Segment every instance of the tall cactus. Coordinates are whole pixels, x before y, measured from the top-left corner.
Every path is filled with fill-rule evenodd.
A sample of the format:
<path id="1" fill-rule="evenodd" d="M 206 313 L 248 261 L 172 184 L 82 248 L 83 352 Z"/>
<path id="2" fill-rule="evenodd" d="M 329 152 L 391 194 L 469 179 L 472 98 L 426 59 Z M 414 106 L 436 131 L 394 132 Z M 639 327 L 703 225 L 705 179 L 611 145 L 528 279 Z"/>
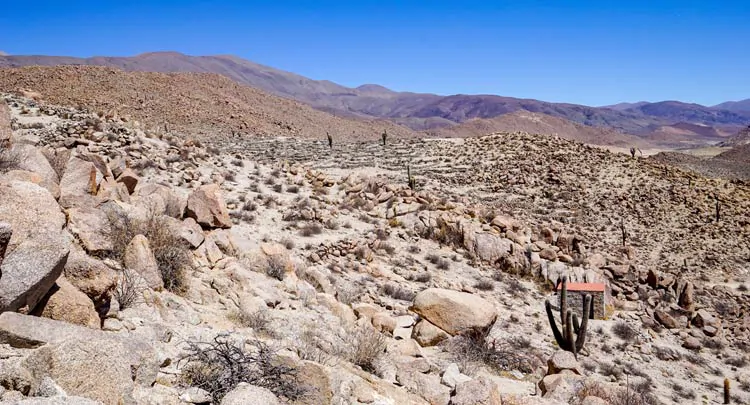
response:
<path id="1" fill-rule="evenodd" d="M 383 146 L 386 146 L 387 136 L 387 132 L 385 129 L 381 136 L 382 140 Z"/>
<path id="2" fill-rule="evenodd" d="M 588 321 L 592 299 L 590 294 L 585 295 L 584 300 L 582 319 L 579 324 L 577 316 L 572 310 L 568 309 L 567 292 L 567 276 L 563 276 L 560 295 L 560 318 L 562 331 L 558 327 L 552 311 L 552 305 L 549 299 L 546 300 L 545 307 L 553 334 L 559 347 L 564 350 L 572 352 L 577 358 L 577 353 L 583 349 L 586 340 Z"/>
<path id="3" fill-rule="evenodd" d="M 411 190 L 416 190 L 416 179 L 411 175 L 410 168 L 410 167 L 407 163 L 407 177 L 408 185 Z"/>
<path id="4" fill-rule="evenodd" d="M 731 400 L 730 395 L 730 380 L 726 377 L 724 380 L 724 404 L 730 404 Z"/>
<path id="5" fill-rule="evenodd" d="M 329 132 L 326 133 L 329 146 L 330 149 L 332 149 L 333 141 L 333 139 Z"/>

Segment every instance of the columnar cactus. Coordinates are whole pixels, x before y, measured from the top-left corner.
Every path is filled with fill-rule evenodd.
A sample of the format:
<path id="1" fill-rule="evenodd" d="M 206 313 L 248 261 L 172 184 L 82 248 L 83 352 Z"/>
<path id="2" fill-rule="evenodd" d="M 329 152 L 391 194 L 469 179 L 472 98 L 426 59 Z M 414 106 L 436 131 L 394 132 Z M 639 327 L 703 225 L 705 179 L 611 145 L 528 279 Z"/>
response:
<path id="1" fill-rule="evenodd" d="M 329 148 L 333 149 L 332 148 L 333 140 L 331 135 L 327 131 L 327 138 L 329 146 Z"/>
<path id="2" fill-rule="evenodd" d="M 563 275 L 560 296 L 560 315 L 562 332 L 558 327 L 552 311 L 551 303 L 548 298 L 545 303 L 545 307 L 553 334 L 559 347 L 564 350 L 572 352 L 577 358 L 577 353 L 581 351 L 585 344 L 587 331 L 588 321 L 592 299 L 591 295 L 587 294 L 584 298 L 583 313 L 581 322 L 579 323 L 577 316 L 571 309 L 568 309 L 567 294 L 567 277 Z"/>
<path id="3" fill-rule="evenodd" d="M 381 136 L 382 138 L 383 147 L 384 146 L 386 146 L 387 135 L 387 131 L 385 129 Z"/>
<path id="4" fill-rule="evenodd" d="M 724 383 L 724 404 L 730 404 L 730 380 L 727 378 L 725 378 Z"/>
<path id="5" fill-rule="evenodd" d="M 407 171 L 408 185 L 411 190 L 416 190 L 416 179 L 411 175 L 410 171 L 410 167 L 411 166 L 407 165 Z"/>

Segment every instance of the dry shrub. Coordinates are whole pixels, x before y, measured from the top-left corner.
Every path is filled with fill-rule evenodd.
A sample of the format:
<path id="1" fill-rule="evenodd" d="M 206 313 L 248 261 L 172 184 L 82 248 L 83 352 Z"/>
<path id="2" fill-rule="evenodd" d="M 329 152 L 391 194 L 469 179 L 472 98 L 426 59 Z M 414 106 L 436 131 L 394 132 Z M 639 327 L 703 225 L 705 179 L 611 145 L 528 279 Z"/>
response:
<path id="1" fill-rule="evenodd" d="M 360 326 L 347 335 L 346 348 L 347 359 L 354 364 L 358 365 L 364 370 L 371 373 L 375 372 L 375 365 L 376 361 L 384 352 L 387 345 L 387 340 L 385 336 L 370 326 Z"/>
<path id="2" fill-rule="evenodd" d="M 165 216 L 160 215 L 152 211 L 144 221 L 134 220 L 125 213 L 113 211 L 109 211 L 108 216 L 110 228 L 110 240 L 113 246 L 111 257 L 119 261 L 123 262 L 126 247 L 136 235 L 141 234 L 147 238 L 157 263 L 166 289 L 172 292 L 179 294 L 186 292 L 188 285 L 187 275 L 193 266 L 191 252 L 187 242 L 171 232 Z"/>
<path id="3" fill-rule="evenodd" d="M 300 235 L 306 237 L 308 237 L 321 234 L 323 230 L 320 224 L 316 223 L 308 223 L 303 226 L 300 230 Z"/>
<path id="4" fill-rule="evenodd" d="M 284 279 L 287 270 L 288 264 L 286 259 L 281 255 L 271 255 L 273 256 L 266 257 L 264 263 L 265 270 L 265 274 L 280 281 Z"/>
<path id="5" fill-rule="evenodd" d="M 381 289 L 382 293 L 391 297 L 395 299 L 406 301 L 412 301 L 416 295 L 413 291 L 400 287 L 394 284 L 389 283 L 384 285 Z"/>
<path id="6" fill-rule="evenodd" d="M 447 341 L 447 347 L 457 361 L 464 365 L 464 369 L 470 368 L 473 363 L 480 363 L 498 371 L 519 370 L 523 372 L 532 372 L 532 357 L 518 350 L 518 346 L 523 344 L 511 339 L 507 341 L 499 341 L 489 338 L 489 329 L 485 330 L 471 329 Z"/>
<path id="7" fill-rule="evenodd" d="M 655 405 L 659 403 L 657 399 L 650 393 L 650 387 L 643 384 L 628 384 L 626 388 L 610 385 L 605 385 L 597 381 L 587 380 L 582 388 L 576 393 L 577 397 L 570 403 L 575 404 L 581 404 L 586 397 L 591 396 L 600 398 L 610 405 Z"/>
<path id="8" fill-rule="evenodd" d="M 125 269 L 118 276 L 118 281 L 116 287 L 113 292 L 113 296 L 116 300 L 121 310 L 133 307 L 144 301 L 143 300 L 143 292 L 148 288 L 140 275 L 136 272 Z"/>
<path id="9" fill-rule="evenodd" d="M 638 333 L 625 322 L 623 321 L 619 321 L 612 326 L 612 332 L 618 337 L 627 342 L 631 342 L 637 337 Z"/>
<path id="10" fill-rule="evenodd" d="M 271 320 L 272 320 L 268 310 L 261 309 L 253 312 L 248 312 L 240 309 L 229 314 L 228 319 L 239 326 L 251 328 L 257 331 L 269 333 L 269 335 L 272 331 L 269 327 Z"/>
<path id="11" fill-rule="evenodd" d="M 218 404 L 227 393 L 243 382 L 269 389 L 278 397 L 293 401 L 301 398 L 305 392 L 298 380 L 296 369 L 285 365 L 272 348 L 258 340 L 251 340 L 245 344 L 233 340 L 227 335 L 219 335 L 209 342 L 188 341 L 187 353 L 179 362 L 182 371 L 181 378 L 183 385 L 202 388 L 211 394 L 214 402 Z M 245 345 L 251 346 L 247 351 Z"/>
<path id="12" fill-rule="evenodd" d="M 481 291 L 490 291 L 494 290 L 494 284 L 491 280 L 485 279 L 484 279 L 475 283 L 474 288 Z"/>
<path id="13" fill-rule="evenodd" d="M 300 359 L 314 362 L 330 366 L 335 366 L 338 362 L 336 350 L 333 344 L 320 337 L 316 332 L 317 328 L 307 324 L 296 338 L 295 345 L 296 351 Z"/>

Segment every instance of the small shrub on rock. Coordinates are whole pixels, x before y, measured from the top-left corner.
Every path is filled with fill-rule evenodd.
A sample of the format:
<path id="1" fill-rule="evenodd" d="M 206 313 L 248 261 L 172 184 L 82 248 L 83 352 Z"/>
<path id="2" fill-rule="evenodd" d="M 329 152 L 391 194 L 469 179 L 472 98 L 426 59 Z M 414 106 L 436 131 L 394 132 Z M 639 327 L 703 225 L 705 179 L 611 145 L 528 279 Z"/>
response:
<path id="1" fill-rule="evenodd" d="M 251 340 L 244 344 L 235 341 L 227 335 L 218 335 L 211 342 L 187 341 L 187 353 L 178 363 L 181 367 L 181 382 L 186 386 L 198 387 L 209 392 L 212 396 L 214 403 L 218 404 L 226 394 L 242 382 L 266 388 L 273 392 L 276 396 L 292 401 L 302 398 L 305 392 L 297 378 L 297 371 L 283 362 L 272 348 L 258 340 Z"/>

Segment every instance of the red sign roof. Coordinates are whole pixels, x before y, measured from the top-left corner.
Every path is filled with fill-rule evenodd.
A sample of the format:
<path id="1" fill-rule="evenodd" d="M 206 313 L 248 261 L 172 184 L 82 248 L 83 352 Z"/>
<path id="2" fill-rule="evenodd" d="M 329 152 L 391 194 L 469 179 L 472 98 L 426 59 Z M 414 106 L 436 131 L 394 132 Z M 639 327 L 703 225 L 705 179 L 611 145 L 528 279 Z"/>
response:
<path id="1" fill-rule="evenodd" d="M 606 287 L 605 283 L 567 283 L 567 291 L 577 291 L 598 292 L 604 292 Z"/>

